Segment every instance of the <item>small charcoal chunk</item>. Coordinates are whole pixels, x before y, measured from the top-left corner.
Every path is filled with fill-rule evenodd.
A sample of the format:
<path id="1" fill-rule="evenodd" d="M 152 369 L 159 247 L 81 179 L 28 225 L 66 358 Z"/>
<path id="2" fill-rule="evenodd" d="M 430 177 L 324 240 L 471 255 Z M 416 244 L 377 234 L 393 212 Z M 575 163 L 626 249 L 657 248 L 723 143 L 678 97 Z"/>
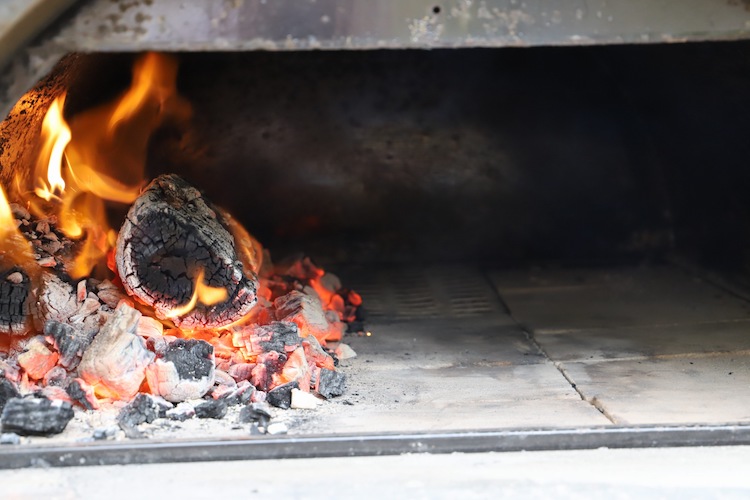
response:
<path id="1" fill-rule="evenodd" d="M 317 391 L 319 394 L 327 399 L 342 395 L 345 391 L 346 376 L 340 372 L 325 369 L 321 369 Z"/>
<path id="2" fill-rule="evenodd" d="M 15 398 L 20 397 L 20 394 L 12 382 L 0 376 L 0 411 L 2 411 L 9 400 Z"/>
<path id="3" fill-rule="evenodd" d="M 193 406 L 187 402 L 183 402 L 178 404 L 173 408 L 166 412 L 166 417 L 172 420 L 179 421 L 181 422 L 186 420 L 195 416 L 196 412 Z"/>
<path id="4" fill-rule="evenodd" d="M 264 403 L 251 403 L 241 409 L 238 419 L 240 423 L 258 422 L 258 425 L 266 428 L 272 416 L 268 404 Z"/>
<path id="5" fill-rule="evenodd" d="M 0 445 L 16 445 L 20 444 L 21 440 L 19 435 L 15 433 L 2 433 L 0 436 Z"/>
<path id="6" fill-rule="evenodd" d="M 20 267 L 14 267 L 0 273 L 0 333 L 16 335 L 22 335 L 28 332 L 28 324 L 29 309 L 27 300 L 31 286 L 30 280 Z"/>
<path id="7" fill-rule="evenodd" d="M 268 392 L 266 400 L 268 403 L 282 409 L 289 409 L 291 406 L 291 394 L 292 389 L 299 389 L 299 384 L 295 381 L 278 386 L 269 392 Z"/>
<path id="8" fill-rule="evenodd" d="M 220 400 L 210 400 L 200 404 L 195 407 L 195 415 L 199 418 L 209 418 L 220 419 L 224 417 L 228 410 L 228 406 L 224 401 L 219 399 Z"/>
<path id="9" fill-rule="evenodd" d="M 94 337 L 93 332 L 86 333 L 70 325 L 53 320 L 48 320 L 44 326 L 44 334 L 53 338 L 56 348 L 60 355 L 60 364 L 71 371 L 77 367 L 85 351 L 91 343 Z"/>
<path id="10" fill-rule="evenodd" d="M 117 427 L 109 426 L 110 427 L 99 428 L 95 429 L 92 435 L 94 440 L 105 440 L 114 439 L 117 433 Z"/>
<path id="11" fill-rule="evenodd" d="M 90 395 L 87 393 L 78 380 L 74 380 L 65 388 L 66 392 L 75 403 L 77 403 L 87 410 L 91 410 L 96 409 L 92 403 L 89 399 Z"/>
<path id="12" fill-rule="evenodd" d="M 259 343 L 264 352 L 275 351 L 283 354 L 294 349 L 297 346 L 301 345 L 302 340 L 299 335 L 297 325 L 291 322 L 274 322 L 266 326 L 258 327 L 258 330 L 270 335 L 270 340 Z"/>
<path id="13" fill-rule="evenodd" d="M 159 408 L 155 400 L 150 396 L 140 392 L 130 403 L 121 410 L 117 418 L 118 424 L 128 437 L 135 438 L 142 437 L 142 433 L 138 431 L 137 426 L 143 423 L 152 423 L 159 415 Z"/>
<path id="14" fill-rule="evenodd" d="M 181 379 L 198 379 L 209 376 L 214 369 L 213 356 L 213 346 L 207 342 L 202 340 L 188 339 L 177 339 L 169 344 L 163 358 L 165 362 L 173 362 Z"/>
<path id="15" fill-rule="evenodd" d="M 25 398 L 12 398 L 6 404 L 2 413 L 2 430 L 8 432 L 14 432 L 21 435 L 51 435 L 61 433 L 65 428 L 74 415 L 72 405 L 65 401 L 58 400 L 52 401 L 44 397 L 27 397 Z"/>

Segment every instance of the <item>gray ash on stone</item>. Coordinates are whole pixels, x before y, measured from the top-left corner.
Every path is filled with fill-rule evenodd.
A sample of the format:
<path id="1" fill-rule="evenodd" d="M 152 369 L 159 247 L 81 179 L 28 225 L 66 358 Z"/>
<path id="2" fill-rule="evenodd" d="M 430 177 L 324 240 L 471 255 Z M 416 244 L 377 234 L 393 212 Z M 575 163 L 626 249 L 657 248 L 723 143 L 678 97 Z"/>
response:
<path id="1" fill-rule="evenodd" d="M 295 381 L 293 381 L 276 387 L 267 393 L 266 401 L 273 406 L 283 409 L 288 409 L 291 407 L 292 389 L 299 389 L 299 384 Z"/>
<path id="2" fill-rule="evenodd" d="M 181 379 L 199 379 L 209 376 L 213 368 L 214 364 L 212 359 L 214 347 L 205 341 L 192 339 L 187 340 L 183 339 L 178 339 L 168 344 L 164 352 L 162 359 L 167 362 L 173 363 Z"/>
<path id="3" fill-rule="evenodd" d="M 72 405 L 66 401 L 46 399 L 46 397 L 34 396 L 35 397 L 12 398 L 5 404 L 0 419 L 3 432 L 12 432 L 22 435 L 38 435 L 42 436 L 58 434 L 62 432 L 74 415 Z"/>
<path id="4" fill-rule="evenodd" d="M 53 320 L 48 320 L 44 326 L 44 334 L 51 337 L 60 356 L 60 364 L 71 371 L 77 367 L 85 351 L 91 343 L 95 332 L 85 332 L 69 324 Z"/>
<path id="5" fill-rule="evenodd" d="M 199 404 L 194 408 L 196 418 L 204 418 L 221 419 L 227 414 L 228 408 L 227 404 L 222 400 L 214 400 L 212 399 Z"/>

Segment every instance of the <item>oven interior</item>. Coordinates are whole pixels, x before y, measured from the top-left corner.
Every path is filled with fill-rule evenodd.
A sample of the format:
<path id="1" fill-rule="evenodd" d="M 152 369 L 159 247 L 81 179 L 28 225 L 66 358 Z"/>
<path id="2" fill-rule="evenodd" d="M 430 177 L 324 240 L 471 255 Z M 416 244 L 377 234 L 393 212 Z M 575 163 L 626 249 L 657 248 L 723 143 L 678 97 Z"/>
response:
<path id="1" fill-rule="evenodd" d="M 181 53 L 178 89 L 194 108 L 191 120 L 162 127 L 149 142 L 148 173 L 178 172 L 235 215 L 277 258 L 303 251 L 363 296 L 368 334 L 345 337 L 359 356 L 341 362 L 348 377 L 348 392 L 315 411 L 289 411 L 290 434 L 371 433 L 528 428 L 578 428 L 667 424 L 721 424 L 750 422 L 746 398 L 750 381 L 749 197 L 750 43 L 733 42 L 662 45 L 439 50 Z M 129 85 L 133 54 L 71 54 L 39 85 L 38 101 L 18 104 L 4 124 L 0 156 L 3 180 L 31 157 L 34 130 L 51 98 L 67 89 L 66 117 L 110 99 Z"/>

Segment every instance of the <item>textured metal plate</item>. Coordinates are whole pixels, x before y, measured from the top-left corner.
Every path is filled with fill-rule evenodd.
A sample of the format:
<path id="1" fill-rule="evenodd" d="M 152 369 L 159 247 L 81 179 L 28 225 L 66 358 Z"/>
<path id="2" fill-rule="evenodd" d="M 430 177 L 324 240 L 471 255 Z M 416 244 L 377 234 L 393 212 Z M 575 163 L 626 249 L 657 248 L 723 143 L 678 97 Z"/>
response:
<path id="1" fill-rule="evenodd" d="M 11 469 L 30 467 L 56 467 L 92 465 L 147 464 L 178 462 L 355 456 L 378 456 L 411 453 L 497 452 L 610 448 L 652 448 L 656 447 L 750 445 L 750 426 L 727 426 L 620 427 L 550 430 L 541 429 L 500 431 L 360 435 L 339 435 L 308 437 L 262 437 L 221 441 L 94 443 L 52 447 L 16 446 L 5 446 L 0 449 L 0 468 Z"/>

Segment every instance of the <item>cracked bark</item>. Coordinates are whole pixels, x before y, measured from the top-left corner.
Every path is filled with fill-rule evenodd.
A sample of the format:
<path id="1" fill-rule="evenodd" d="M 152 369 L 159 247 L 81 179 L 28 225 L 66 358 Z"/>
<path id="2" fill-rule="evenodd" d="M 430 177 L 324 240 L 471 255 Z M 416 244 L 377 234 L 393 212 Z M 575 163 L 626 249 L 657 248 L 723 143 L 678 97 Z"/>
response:
<path id="1" fill-rule="evenodd" d="M 228 295 L 226 300 L 210 307 L 199 303 L 192 311 L 171 320 L 179 327 L 190 329 L 221 327 L 233 322 L 247 314 L 256 302 L 257 278 L 252 271 L 243 266 L 238 256 L 234 240 L 220 212 L 196 189 L 176 175 L 164 175 L 155 179 L 144 191 L 132 206 L 118 236 L 116 251 L 117 268 L 127 293 L 153 308 L 158 319 L 167 319 L 170 312 L 190 301 L 199 272 L 205 272 L 204 284 L 224 288 Z"/>

